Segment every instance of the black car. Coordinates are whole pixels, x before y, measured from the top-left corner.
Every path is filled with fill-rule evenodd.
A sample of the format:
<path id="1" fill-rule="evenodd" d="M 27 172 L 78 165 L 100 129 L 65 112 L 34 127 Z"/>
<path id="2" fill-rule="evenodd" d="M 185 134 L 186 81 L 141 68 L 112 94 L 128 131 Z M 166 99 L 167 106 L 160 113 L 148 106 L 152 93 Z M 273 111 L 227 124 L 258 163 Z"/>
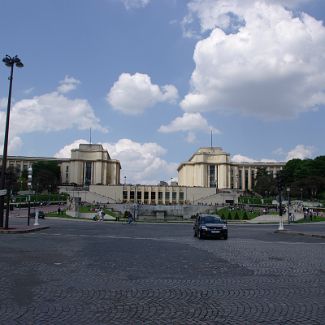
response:
<path id="1" fill-rule="evenodd" d="M 44 219 L 45 218 L 45 214 L 44 211 L 39 211 L 38 216 L 38 218 Z M 35 218 L 36 212 L 31 212 L 30 215 L 31 218 Z"/>
<path id="2" fill-rule="evenodd" d="M 194 236 L 199 238 L 199 239 L 211 237 L 209 238 L 223 238 L 223 239 L 227 240 L 228 236 L 228 231 L 227 222 L 223 220 L 220 216 L 216 215 L 203 214 L 199 214 L 196 219 L 193 227 L 194 231 Z"/>

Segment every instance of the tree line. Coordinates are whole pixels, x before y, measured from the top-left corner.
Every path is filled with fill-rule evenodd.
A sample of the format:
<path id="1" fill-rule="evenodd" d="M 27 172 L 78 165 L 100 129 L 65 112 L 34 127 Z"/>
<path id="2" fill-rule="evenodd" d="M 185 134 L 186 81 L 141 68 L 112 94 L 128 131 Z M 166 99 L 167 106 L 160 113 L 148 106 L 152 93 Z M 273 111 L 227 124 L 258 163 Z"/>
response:
<path id="1" fill-rule="evenodd" d="M 275 179 L 271 173 L 270 175 L 264 167 L 258 170 L 254 188 L 255 192 L 263 196 L 273 196 L 277 195 L 279 191 L 280 186 L 285 193 L 290 188 L 290 196 L 299 199 L 325 199 L 325 156 L 320 156 L 313 159 L 293 159 L 287 162 L 282 171 L 280 171 Z"/>
<path id="2" fill-rule="evenodd" d="M 61 179 L 60 168 L 58 162 L 54 161 L 40 161 L 33 163 L 32 170 L 32 189 L 38 193 L 46 191 L 51 192 L 56 192 Z M 28 190 L 28 173 L 27 169 L 20 171 L 19 169 L 12 166 L 9 166 L 6 171 L 5 179 L 6 181 L 6 188 L 11 190 L 14 195 L 19 191 Z"/>

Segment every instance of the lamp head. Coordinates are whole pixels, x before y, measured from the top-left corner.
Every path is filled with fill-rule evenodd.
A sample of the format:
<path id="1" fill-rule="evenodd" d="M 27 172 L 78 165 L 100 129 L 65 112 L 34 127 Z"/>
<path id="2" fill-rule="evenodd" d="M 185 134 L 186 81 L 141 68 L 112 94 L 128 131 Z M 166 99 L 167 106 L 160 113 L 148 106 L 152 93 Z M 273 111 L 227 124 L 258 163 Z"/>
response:
<path id="1" fill-rule="evenodd" d="M 24 67 L 23 63 L 19 60 L 19 62 L 16 62 L 16 67 L 20 68 Z"/>
<path id="2" fill-rule="evenodd" d="M 8 55 L 7 55 L 3 58 L 2 62 L 3 61 L 7 67 L 13 67 L 11 66 L 15 65 L 20 68 L 24 66 L 20 59 L 19 59 L 17 55 L 15 57 L 11 57 Z"/>
<path id="3" fill-rule="evenodd" d="M 10 67 L 11 65 L 11 59 L 7 54 L 6 57 L 4 57 L 2 61 L 4 62 L 6 66 Z"/>

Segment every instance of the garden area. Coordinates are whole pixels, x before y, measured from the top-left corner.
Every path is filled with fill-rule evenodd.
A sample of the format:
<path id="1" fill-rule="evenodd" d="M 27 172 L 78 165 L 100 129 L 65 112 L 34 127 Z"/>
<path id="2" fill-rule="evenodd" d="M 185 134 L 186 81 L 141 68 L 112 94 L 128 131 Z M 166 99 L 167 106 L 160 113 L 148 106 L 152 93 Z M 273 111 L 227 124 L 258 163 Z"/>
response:
<path id="1" fill-rule="evenodd" d="M 261 212 L 257 211 L 248 211 L 244 209 L 238 208 L 223 208 L 219 210 L 218 209 L 217 213 L 222 219 L 227 220 L 250 220 L 255 218 L 259 216 Z"/>

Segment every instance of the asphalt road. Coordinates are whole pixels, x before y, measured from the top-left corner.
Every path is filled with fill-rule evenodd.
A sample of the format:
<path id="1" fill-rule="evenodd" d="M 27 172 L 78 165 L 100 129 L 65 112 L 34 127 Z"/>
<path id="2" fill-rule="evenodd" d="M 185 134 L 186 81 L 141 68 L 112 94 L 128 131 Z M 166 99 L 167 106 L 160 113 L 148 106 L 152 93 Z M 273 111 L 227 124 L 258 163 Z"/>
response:
<path id="1" fill-rule="evenodd" d="M 235 324 L 244 325 L 325 324 L 325 239 L 274 233 L 276 225 L 229 225 L 229 240 L 199 240 L 193 237 L 191 224 L 121 224 L 105 222 L 84 222 L 46 219 L 40 223 L 50 225 L 50 229 L 40 232 L 25 234 L 0 235 L 0 324 L 197 324 Z M 289 225 L 291 231 L 307 228 L 314 231 L 325 231 L 325 225 Z"/>

